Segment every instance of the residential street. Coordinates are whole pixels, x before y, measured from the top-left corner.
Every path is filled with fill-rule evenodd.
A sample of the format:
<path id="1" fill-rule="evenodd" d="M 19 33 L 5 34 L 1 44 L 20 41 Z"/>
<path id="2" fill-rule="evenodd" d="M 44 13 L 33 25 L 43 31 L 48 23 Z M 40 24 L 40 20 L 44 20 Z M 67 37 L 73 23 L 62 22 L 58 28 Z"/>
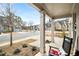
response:
<path id="1" fill-rule="evenodd" d="M 18 40 L 32 36 L 39 35 L 41 33 L 39 32 L 18 32 L 14 33 L 12 37 L 13 37 L 13 42 L 14 40 Z M 4 35 L 0 35 L 0 44 L 3 43 L 11 41 L 10 40 L 10 34 L 2 34 Z"/>

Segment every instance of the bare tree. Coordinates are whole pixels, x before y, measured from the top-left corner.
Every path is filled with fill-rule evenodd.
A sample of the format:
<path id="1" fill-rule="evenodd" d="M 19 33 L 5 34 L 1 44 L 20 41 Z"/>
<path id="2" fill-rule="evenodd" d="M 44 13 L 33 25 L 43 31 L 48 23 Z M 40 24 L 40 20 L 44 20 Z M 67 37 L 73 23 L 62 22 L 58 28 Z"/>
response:
<path id="1" fill-rule="evenodd" d="M 10 46 L 12 46 L 12 33 L 13 25 L 12 21 L 13 19 L 14 13 L 12 9 L 12 4 L 9 3 L 3 4 L 1 2 L 0 7 L 0 15 L 4 16 L 4 18 L 5 16 L 7 20 L 8 18 L 9 23 L 10 35 Z"/>

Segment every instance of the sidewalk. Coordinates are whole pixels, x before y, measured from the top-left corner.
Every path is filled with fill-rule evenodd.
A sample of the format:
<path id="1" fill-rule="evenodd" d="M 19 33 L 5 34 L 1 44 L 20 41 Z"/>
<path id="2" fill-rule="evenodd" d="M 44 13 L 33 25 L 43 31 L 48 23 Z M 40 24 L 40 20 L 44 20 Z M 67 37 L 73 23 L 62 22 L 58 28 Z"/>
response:
<path id="1" fill-rule="evenodd" d="M 6 36 L 4 35 L 9 35 L 10 33 L 11 32 L 7 33 L 1 33 L 0 36 L 4 36 L 2 35 Z M 12 32 L 12 34 L 15 34 L 19 32 L 17 32 Z"/>

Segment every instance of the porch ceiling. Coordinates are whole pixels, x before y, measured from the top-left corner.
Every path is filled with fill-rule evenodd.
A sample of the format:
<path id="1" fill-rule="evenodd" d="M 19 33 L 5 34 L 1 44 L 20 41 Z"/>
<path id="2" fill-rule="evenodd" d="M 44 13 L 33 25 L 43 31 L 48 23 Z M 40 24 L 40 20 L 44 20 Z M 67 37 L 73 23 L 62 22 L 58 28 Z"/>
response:
<path id="1" fill-rule="evenodd" d="M 74 4 L 72 3 L 33 3 L 33 5 L 35 5 L 40 11 L 44 10 L 48 16 L 49 16 L 55 19 L 58 18 L 66 17 L 70 17 L 72 15 Z"/>

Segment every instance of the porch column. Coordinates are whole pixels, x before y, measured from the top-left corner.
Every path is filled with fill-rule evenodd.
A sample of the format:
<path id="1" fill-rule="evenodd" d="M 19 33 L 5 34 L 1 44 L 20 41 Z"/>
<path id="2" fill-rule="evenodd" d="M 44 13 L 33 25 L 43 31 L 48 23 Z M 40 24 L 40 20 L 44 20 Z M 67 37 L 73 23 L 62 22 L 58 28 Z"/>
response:
<path id="1" fill-rule="evenodd" d="M 71 37 L 71 31 L 72 33 L 71 26 L 71 21 L 70 19 L 69 26 L 69 37 Z"/>
<path id="2" fill-rule="evenodd" d="M 51 18 L 51 42 L 54 43 L 54 22 Z"/>
<path id="3" fill-rule="evenodd" d="M 77 49 L 79 52 L 79 9 L 76 11 L 76 44 L 75 42 L 76 46 L 76 47 L 75 51 Z M 79 6 L 79 4 L 77 7 L 79 8 Z"/>
<path id="4" fill-rule="evenodd" d="M 72 18 L 69 18 L 69 37 L 73 38 L 73 37 L 72 28 L 73 30 L 72 25 L 73 27 L 72 22 Z"/>
<path id="5" fill-rule="evenodd" d="M 73 38 L 73 23 L 72 18 L 70 18 L 69 29 L 69 37 Z"/>
<path id="6" fill-rule="evenodd" d="M 40 52 L 43 56 L 45 53 L 45 15 L 44 11 L 41 11 L 40 16 L 41 16 L 40 19 Z"/>
<path id="7" fill-rule="evenodd" d="M 73 13 L 72 17 L 73 19 L 73 42 L 72 46 L 73 50 L 73 55 L 74 55 L 76 47 L 77 40 L 76 39 L 76 13 Z"/>

